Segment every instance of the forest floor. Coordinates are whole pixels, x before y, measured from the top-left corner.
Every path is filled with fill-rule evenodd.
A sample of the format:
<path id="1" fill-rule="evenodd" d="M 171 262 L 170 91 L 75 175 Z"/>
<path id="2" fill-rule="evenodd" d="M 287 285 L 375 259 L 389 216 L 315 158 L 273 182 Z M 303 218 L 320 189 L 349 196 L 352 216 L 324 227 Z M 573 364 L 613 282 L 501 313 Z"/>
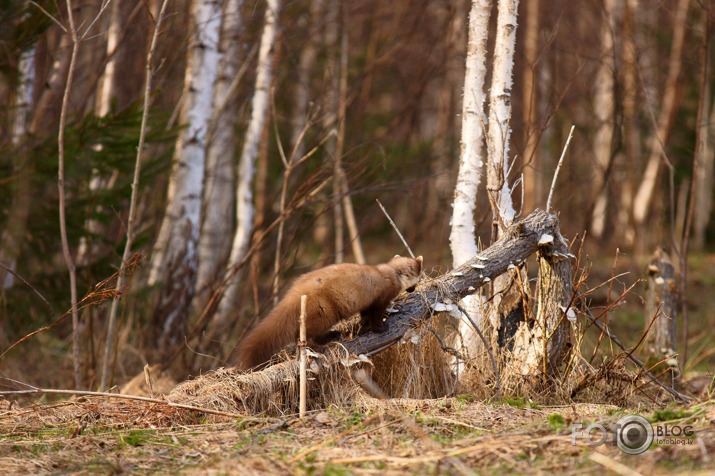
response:
<path id="1" fill-rule="evenodd" d="M 309 415 L 303 421 L 293 415 L 280 418 L 255 418 L 202 417 L 197 424 L 195 413 L 154 403 L 91 397 L 74 397 L 68 401 L 11 407 L 8 401 L 0 401 L 0 474 L 72 473 L 201 474 L 514 474 L 689 474 L 711 474 L 715 467 L 715 399 L 686 406 L 672 406 L 657 412 L 647 408 L 624 409 L 611 405 L 589 404 L 543 407 L 519 401 L 484 403 L 462 396 L 430 400 L 396 400 L 370 412 L 349 412 L 335 408 Z M 674 433 L 694 429 L 694 436 L 679 438 L 679 444 L 654 442 L 644 454 L 634 456 L 623 453 L 608 436 L 606 444 L 591 447 L 584 435 L 572 436 L 572 424 L 583 424 L 583 430 L 593 422 L 608 426 L 630 413 L 643 414 L 657 431 L 665 428 Z M 595 430 L 590 439 L 599 440 L 602 434 Z"/>

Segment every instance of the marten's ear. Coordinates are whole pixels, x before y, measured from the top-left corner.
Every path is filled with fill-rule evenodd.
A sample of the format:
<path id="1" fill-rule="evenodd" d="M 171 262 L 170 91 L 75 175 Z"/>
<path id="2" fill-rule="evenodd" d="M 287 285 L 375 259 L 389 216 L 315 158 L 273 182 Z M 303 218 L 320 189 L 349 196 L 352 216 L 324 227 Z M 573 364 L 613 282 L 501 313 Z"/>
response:
<path id="1" fill-rule="evenodd" d="M 420 265 L 421 266 L 423 262 L 423 258 L 422 256 L 418 256 L 416 259 L 416 260 Z"/>
<path id="2" fill-rule="evenodd" d="M 397 254 L 393 256 L 393 259 L 398 258 L 400 258 L 400 256 L 401 255 Z"/>

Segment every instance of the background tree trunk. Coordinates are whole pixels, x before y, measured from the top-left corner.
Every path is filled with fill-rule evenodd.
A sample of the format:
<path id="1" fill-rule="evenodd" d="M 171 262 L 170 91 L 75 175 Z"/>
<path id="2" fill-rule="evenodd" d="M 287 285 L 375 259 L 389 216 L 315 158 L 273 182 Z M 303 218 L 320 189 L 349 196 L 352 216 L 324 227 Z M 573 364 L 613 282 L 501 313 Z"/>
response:
<path id="1" fill-rule="evenodd" d="M 657 186 L 660 167 L 666 155 L 665 148 L 677 110 L 677 85 L 680 74 L 687 16 L 690 0 L 679 0 L 674 23 L 673 38 L 668 69 L 668 75 L 662 95 L 662 99 L 650 105 L 661 104 L 655 130 L 649 141 L 649 155 L 643 176 L 635 196 L 633 213 L 636 226 L 642 230 L 644 224 L 653 201 L 654 192 Z"/>
<path id="2" fill-rule="evenodd" d="M 613 152 L 613 148 L 615 100 L 615 47 L 614 36 L 616 31 L 614 18 L 615 0 L 604 0 L 604 8 L 601 29 L 601 44 L 602 48 L 599 67 L 595 79 L 593 103 L 597 127 L 593 142 L 593 151 L 595 158 L 592 180 L 594 202 L 590 229 L 596 239 L 601 239 L 606 228 L 607 210 L 609 192 L 607 184 Z"/>
<path id="3" fill-rule="evenodd" d="M 278 16 L 281 5 L 280 0 L 268 0 L 265 13 L 265 20 L 260 45 L 254 93 L 251 104 L 251 118 L 247 129 L 239 165 L 236 210 L 237 228 L 233 238 L 232 246 L 225 278 L 229 283 L 218 305 L 214 323 L 217 329 L 227 329 L 238 306 L 237 299 L 241 281 L 239 272 L 244 260 L 252 232 L 254 215 L 253 194 L 253 178 L 259 143 L 267 117 L 269 108 L 269 91 L 272 78 L 272 63 L 278 25 Z"/>
<path id="4" fill-rule="evenodd" d="M 712 100 L 711 90 L 706 79 L 705 83 L 701 84 L 699 109 L 703 109 L 697 116 L 702 116 L 696 127 L 700 130 L 697 135 L 699 140 L 695 152 L 698 156 L 694 166 L 698 169 L 693 171 L 695 190 L 694 202 L 690 206 L 694 207 L 692 244 L 694 249 L 701 251 L 705 248 L 707 228 L 710 222 L 712 211 L 713 181 L 715 154 L 713 139 L 715 135 L 715 104 Z M 706 63 L 705 79 L 712 76 L 712 57 L 711 38 L 709 29 L 712 24 L 712 5 L 708 5 L 701 13 L 706 16 L 703 24 L 704 28 L 700 33 L 703 37 L 703 46 L 706 50 L 702 53 Z"/>
<path id="5" fill-rule="evenodd" d="M 509 184 L 509 144 L 511 132 L 511 94 L 515 43 L 516 41 L 518 0 L 499 1 L 489 102 L 489 118 L 486 142 L 488 154 L 487 177 L 487 193 L 492 214 L 492 224 L 491 235 L 492 241 L 496 240 L 512 222 L 516 215 L 512 202 L 511 191 Z M 509 273 L 498 276 L 492 283 L 489 297 L 487 338 L 492 344 L 504 345 L 504 338 L 499 337 L 500 331 L 503 335 L 506 328 L 517 329 L 506 321 L 518 315 L 517 321 L 523 321 L 524 305 L 513 281 L 522 270 L 517 270 L 513 275 Z"/>
<path id="6" fill-rule="evenodd" d="M 182 122 L 186 122 L 188 126 L 180 135 L 175 149 L 175 160 L 169 184 L 168 203 L 154 253 L 150 282 L 164 281 L 152 321 L 152 329 L 158 352 L 165 356 L 182 338 L 185 332 L 191 302 L 193 297 L 198 263 L 198 244 L 205 163 L 206 135 L 212 111 L 212 92 L 217 72 L 219 56 L 218 49 L 221 20 L 220 2 L 213 0 L 201 0 L 192 5 L 193 35 L 185 76 L 185 100 L 182 111 Z"/>
<path id="7" fill-rule="evenodd" d="M 20 59 L 19 71 L 21 75 L 15 95 L 14 115 L 11 133 L 11 142 L 15 149 L 15 157 L 13 163 L 13 170 L 16 177 L 12 192 L 13 197 L 5 228 L 0 235 L 0 262 L 10 269 L 0 268 L 0 290 L 12 288 L 14 281 L 14 273 L 21 250 L 21 246 L 28 219 L 31 202 L 31 167 L 26 145 L 35 78 L 35 47 L 23 53 Z"/>
<path id="8" fill-rule="evenodd" d="M 641 155 L 641 136 L 636 122 L 638 110 L 638 70 L 638 58 L 635 39 L 635 15 L 634 11 L 637 7 L 637 0 L 625 0 L 623 4 L 622 45 L 622 60 L 623 120 L 624 162 L 619 164 L 620 175 L 618 183 L 620 191 L 617 212 L 615 213 L 617 238 L 622 238 L 626 244 L 632 245 L 635 238 L 632 216 L 633 202 L 633 191 L 635 184 L 635 170 L 638 159 Z"/>
<path id="9" fill-rule="evenodd" d="M 475 212 L 483 162 L 483 128 L 485 123 L 484 108 L 485 97 L 484 88 L 486 73 L 487 43 L 491 10 L 491 0 L 473 0 L 469 16 L 467 55 L 465 71 L 462 113 L 461 146 L 458 175 L 454 193 L 453 211 L 451 223 L 450 242 L 453 268 L 461 265 L 478 254 L 475 230 Z M 467 317 L 462 315 L 458 327 L 462 347 L 468 356 L 475 355 L 478 337 Z M 479 294 L 464 298 L 464 308 L 473 322 L 482 325 L 481 300 Z"/>
<path id="10" fill-rule="evenodd" d="M 242 48 L 240 41 L 242 0 L 227 0 L 224 5 L 219 51 L 220 55 L 218 75 L 214 87 L 212 113 L 207 144 L 205 182 L 202 208 L 203 210 L 199 248 L 199 262 L 196 288 L 197 292 L 193 306 L 197 310 L 203 309 L 211 293 L 217 286 L 217 282 L 225 268 L 231 245 L 231 235 L 234 229 L 235 192 L 234 169 L 237 141 L 236 128 L 238 117 L 235 112 L 237 100 L 235 90 L 238 77 Z"/>
<path id="11" fill-rule="evenodd" d="M 523 178 L 524 202 L 521 206 L 523 212 L 529 213 L 542 204 L 542 171 L 538 143 L 541 132 L 538 125 L 539 95 L 537 79 L 540 50 L 539 34 L 540 30 L 540 0 L 528 0 L 526 4 L 525 20 L 526 24 L 524 39 L 524 47 L 525 63 L 523 77 L 523 105 L 522 109 L 524 126 Z"/>
<path id="12" fill-rule="evenodd" d="M 495 44 L 494 50 L 492 78 L 490 90 L 487 145 L 488 154 L 487 181 L 487 189 L 494 218 L 494 230 L 494 238 L 514 220 L 516 213 L 513 207 L 510 187 L 508 182 L 509 160 L 509 150 L 511 111 L 511 91 L 513 80 L 514 51 L 516 40 L 518 0 L 499 1 Z"/>

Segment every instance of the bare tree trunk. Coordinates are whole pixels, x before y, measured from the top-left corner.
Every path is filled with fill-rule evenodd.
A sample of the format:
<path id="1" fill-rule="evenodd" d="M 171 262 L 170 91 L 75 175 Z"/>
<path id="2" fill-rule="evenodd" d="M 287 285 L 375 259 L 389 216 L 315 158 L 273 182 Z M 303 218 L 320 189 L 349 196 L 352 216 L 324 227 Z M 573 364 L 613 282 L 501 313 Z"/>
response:
<path id="1" fill-rule="evenodd" d="M 693 247 L 698 250 L 704 250 L 707 227 L 710 221 L 712 209 L 712 192 L 715 155 L 713 147 L 713 133 L 715 125 L 712 121 L 715 117 L 715 106 L 712 106 L 710 87 L 705 80 L 700 89 L 700 101 L 699 108 L 703 108 L 698 114 L 700 120 L 697 126 L 699 130 L 696 148 L 697 159 L 695 163 L 697 170 L 693 171 L 695 190 L 694 202 L 690 206 L 694 207 L 693 224 Z M 704 8 L 702 14 L 706 16 L 704 23 L 705 27 L 701 33 L 703 37 L 703 57 L 706 63 L 703 67 L 707 69 L 703 77 L 707 78 L 711 77 L 712 71 L 710 41 L 710 33 L 708 28 L 711 24 L 712 6 Z"/>
<path id="2" fill-rule="evenodd" d="M 332 183 L 334 247 L 334 263 L 340 263 L 344 262 L 344 225 L 342 205 L 342 181 L 339 174 L 342 169 L 342 157 L 338 150 L 338 137 L 340 98 L 340 56 L 334 53 L 338 48 L 339 29 L 342 0 L 328 3 L 326 14 L 326 22 L 324 34 L 324 41 L 326 49 L 326 62 L 327 66 L 325 74 L 327 92 L 325 104 L 325 112 L 323 118 L 324 129 L 331 129 L 336 132 L 335 137 L 327 143 L 325 148 L 327 155 L 333 162 L 333 179 Z"/>
<path id="3" fill-rule="evenodd" d="M 615 0 L 604 0 L 604 10 L 601 25 L 601 56 L 599 68 L 595 77 L 594 98 L 594 109 L 597 126 L 593 144 L 593 151 L 595 158 L 592 177 L 593 195 L 595 199 L 591 220 L 591 231 L 594 237 L 598 239 L 602 238 L 606 225 L 608 197 L 608 189 L 606 185 L 610 168 L 614 132 L 615 90 L 615 47 L 614 43 L 615 27 L 614 14 Z"/>
<path id="4" fill-rule="evenodd" d="M 347 6 L 342 2 L 340 46 L 340 76 L 338 94 L 338 112 L 337 116 L 338 126 L 335 155 L 336 159 L 337 175 L 334 179 L 337 183 L 342 206 L 345 216 L 345 221 L 352 250 L 354 261 L 359 264 L 365 264 L 366 262 L 362 246 L 357 223 L 349 191 L 349 184 L 342 165 L 342 158 L 345 148 L 345 140 L 347 116 L 348 70 L 348 29 Z"/>
<path id="5" fill-rule="evenodd" d="M 237 298 L 240 287 L 239 271 L 238 267 L 242 264 L 249 244 L 253 226 L 254 212 L 252 188 L 255 163 L 258 153 L 258 146 L 267 117 L 269 106 L 269 92 L 272 76 L 273 51 L 278 27 L 278 15 L 281 4 L 280 0 L 268 0 L 265 13 L 265 22 L 259 52 L 255 89 L 251 104 L 252 112 L 241 154 L 238 174 L 237 203 L 236 207 L 237 227 L 233 240 L 226 276 L 229 283 L 219 303 L 214 320 L 218 328 L 225 328 L 237 308 Z"/>
<path id="6" fill-rule="evenodd" d="M 60 114 L 59 128 L 57 141 L 58 147 L 58 174 L 59 222 L 63 257 L 69 272 L 71 301 L 72 331 L 72 350 L 74 369 L 75 387 L 79 389 L 82 385 L 82 369 L 79 334 L 80 330 L 79 316 L 77 305 L 78 301 L 77 294 L 76 270 L 68 238 L 66 222 L 65 177 L 65 148 L 64 143 L 66 122 L 68 113 L 70 97 L 80 41 L 74 21 L 74 14 L 71 0 L 66 0 L 68 20 L 68 29 L 66 34 L 70 36 L 72 46 Z"/>
<path id="7" fill-rule="evenodd" d="M 512 222 L 516 214 L 513 206 L 510 187 L 508 182 L 511 105 L 511 90 L 513 82 L 513 60 L 516 39 L 518 0 L 502 0 L 498 5 L 496 40 L 494 48 L 493 70 L 490 90 L 487 147 L 488 151 L 487 190 L 494 215 L 496 236 Z"/>
<path id="8" fill-rule="evenodd" d="M 523 101 L 524 140 L 525 144 L 523 156 L 524 165 L 523 176 L 524 203 L 522 205 L 523 212 L 530 212 L 539 206 L 542 202 L 542 182 L 540 156 L 538 149 L 539 132 L 538 127 L 538 109 L 539 99 L 537 83 L 538 64 L 540 49 L 539 35 L 540 27 L 540 0 L 531 0 L 526 2 L 526 24 L 524 44 L 525 65 L 523 77 L 524 84 L 522 93 Z"/>
<path id="9" fill-rule="evenodd" d="M 125 268 L 130 262 L 135 231 L 135 222 L 137 214 L 137 206 L 139 194 L 139 181 L 145 142 L 148 116 L 151 96 L 153 75 L 153 59 L 161 26 L 168 0 L 163 0 L 157 17 L 151 42 L 147 53 L 145 71 L 145 89 L 143 105 L 143 110 L 132 184 L 132 190 L 127 222 L 126 240 L 116 287 L 118 291 L 114 296 L 107 321 L 107 330 L 104 355 L 100 380 L 100 390 L 105 391 L 111 383 L 111 376 L 115 358 L 115 328 L 117 311 L 121 295 L 126 294 L 125 289 L 127 282 L 127 272 Z"/>
<path id="10" fill-rule="evenodd" d="M 32 165 L 24 154 L 18 154 L 16 163 L 17 177 L 13 189 L 13 205 L 10 209 L 6 221 L 7 225 L 0 235 L 0 261 L 14 271 L 20 253 L 30 212 L 32 188 L 31 179 L 33 172 Z M 48 117 L 52 107 L 62 96 L 62 89 L 67 76 L 70 60 L 71 38 L 63 33 L 60 37 L 58 48 L 54 53 L 54 60 L 47 78 L 34 77 L 33 85 L 35 89 L 42 84 L 42 89 L 39 93 L 28 91 L 37 94 L 37 100 L 32 104 L 31 99 L 26 105 L 32 113 L 25 133 L 30 136 L 40 136 L 51 128 L 52 121 Z M 16 126 L 13 135 L 13 140 L 24 140 L 20 135 L 20 123 L 24 123 L 29 118 L 21 119 L 23 109 L 19 107 Z M 0 287 L 8 286 L 12 284 L 13 275 L 4 269 L 0 269 Z M 26 72 L 32 71 L 31 65 L 35 66 L 36 58 L 26 56 L 23 60 Z M 32 75 L 28 74 L 23 80 L 30 80 Z M 20 85 L 25 88 L 31 84 Z M 26 96 L 26 100 L 33 96 Z"/>
<path id="11" fill-rule="evenodd" d="M 15 96 L 14 116 L 12 125 L 11 138 L 12 144 L 17 147 L 23 142 L 28 131 L 29 121 L 31 110 L 33 94 L 33 87 L 35 80 L 35 47 L 33 47 L 22 53 L 18 68 L 20 75 L 20 79 Z"/>
<path id="12" fill-rule="evenodd" d="M 100 117 L 104 116 L 109 113 L 112 98 L 114 94 L 116 61 L 113 55 L 118 45 L 118 41 L 120 32 L 121 12 L 120 6 L 122 2 L 112 2 L 111 10 L 107 16 L 108 29 L 107 33 L 106 50 L 107 61 L 100 79 L 95 104 L 95 114 Z"/>
<path id="13" fill-rule="evenodd" d="M 207 131 L 212 112 L 212 92 L 217 72 L 219 56 L 218 52 L 219 34 L 221 22 L 221 3 L 215 0 L 201 0 L 192 5 L 193 31 L 193 40 L 185 74 L 185 87 L 186 93 L 182 116 L 189 126 L 179 136 L 175 151 L 175 161 L 169 184 L 169 200 L 160 233 L 169 236 L 164 249 L 155 248 L 150 279 L 153 282 L 164 281 L 152 322 L 152 329 L 159 354 L 164 355 L 175 345 L 180 342 L 184 334 L 195 286 L 198 261 L 198 244 L 205 163 L 205 143 Z"/>
<path id="14" fill-rule="evenodd" d="M 466 38 L 468 18 L 468 9 L 472 1 L 457 0 L 452 13 L 444 50 L 450 53 L 445 63 L 444 81 L 432 83 L 429 94 L 433 99 L 434 115 L 423 118 L 423 128 L 431 132 L 428 136 L 433 142 L 430 169 L 431 180 L 425 184 L 426 191 L 425 208 L 420 220 L 425 228 L 432 229 L 438 233 L 442 232 L 446 217 L 444 211 L 445 201 L 454 199 L 453 166 L 453 159 L 456 154 L 455 147 L 455 138 L 461 135 L 461 101 L 465 77 L 465 62 L 467 42 Z"/>
<path id="15" fill-rule="evenodd" d="M 233 230 L 235 203 L 234 165 L 237 146 L 237 138 L 235 132 L 237 117 L 235 110 L 236 99 L 232 83 L 238 79 L 241 45 L 239 38 L 242 23 L 240 13 L 243 0 L 227 0 L 224 5 L 221 33 L 219 70 L 214 89 L 212 113 L 207 148 L 205 187 L 203 199 L 203 218 L 199 243 L 199 263 L 196 289 L 197 293 L 193 307 L 200 310 L 204 307 L 210 293 L 214 289 L 225 268 L 231 245 L 231 234 Z"/>
<path id="16" fill-rule="evenodd" d="M 310 14 L 308 18 L 302 17 L 298 23 L 308 32 L 308 36 L 300 56 L 294 95 L 295 99 L 292 120 L 291 143 L 295 157 L 300 158 L 305 154 L 305 140 L 302 136 L 310 117 L 311 89 L 311 80 L 318 52 L 318 35 L 321 27 L 320 16 L 323 12 L 325 0 L 311 0 L 310 7 Z"/>
<path id="17" fill-rule="evenodd" d="M 462 111 L 461 149 L 458 175 L 454 193 L 453 210 L 450 237 L 450 246 L 453 258 L 453 266 L 457 267 L 478 255 L 474 218 L 484 156 L 483 145 L 484 137 L 483 130 L 486 120 L 484 113 L 487 46 L 492 0 L 473 0 L 469 16 L 468 38 Z M 459 323 L 459 333 L 462 337 L 462 346 L 468 356 L 475 355 L 478 337 L 471 325 L 470 320 L 481 326 L 482 319 L 480 295 L 464 297 L 464 308 L 470 317 L 462 316 Z"/>
<path id="18" fill-rule="evenodd" d="M 633 244 L 635 237 L 632 219 L 634 178 L 635 165 L 641 153 L 640 138 L 640 131 L 636 124 L 638 89 L 637 83 L 638 61 L 635 40 L 635 25 L 634 12 L 637 6 L 635 0 L 626 0 L 623 4 L 623 18 L 622 51 L 623 65 L 621 69 L 622 73 L 623 95 L 623 128 L 625 156 L 625 163 L 622 164 L 619 184 L 620 192 L 619 206 L 615 217 L 617 224 L 615 228 L 628 246 Z"/>
<path id="19" fill-rule="evenodd" d="M 106 18 L 107 29 L 106 54 L 107 61 L 100 77 L 95 99 L 95 114 L 99 117 L 105 117 L 109 112 L 115 84 L 116 61 L 113 55 L 117 48 L 120 30 L 121 15 L 120 2 L 112 3 L 111 9 Z M 86 236 L 81 236 L 77 253 L 77 263 L 81 265 L 88 264 L 97 251 Z M 96 192 L 107 187 L 112 178 L 99 175 L 98 170 L 93 169 L 89 187 L 90 192 Z M 97 220 L 90 219 L 85 222 L 85 228 L 93 235 L 100 235 L 104 229 Z M 99 150 L 104 146 L 100 143 L 93 146 Z"/>
<path id="20" fill-rule="evenodd" d="M 649 155 L 645 170 L 634 200 L 634 220 L 637 227 L 642 228 L 652 203 L 661 164 L 665 158 L 665 145 L 671 130 L 677 108 L 677 85 L 680 74 L 687 16 L 690 0 L 679 0 L 673 27 L 673 38 L 668 69 L 668 76 L 662 96 L 662 103 L 655 130 L 649 141 Z"/>
<path id="21" fill-rule="evenodd" d="M 516 214 L 512 203 L 511 190 L 508 182 L 511 105 L 511 96 L 514 50 L 516 40 L 518 0 L 507 0 L 499 3 L 493 61 L 493 68 L 489 102 L 489 118 L 486 142 L 488 154 L 487 177 L 487 193 L 492 213 L 492 241 L 498 238 L 514 219 Z M 490 328 L 487 333 L 491 335 L 491 341 L 496 343 L 499 330 L 505 326 L 504 319 L 516 310 L 523 308 L 523 304 L 512 286 L 513 275 L 505 274 L 495 279 L 491 287 L 491 296 L 487 313 Z M 505 303 L 509 303 L 509 309 L 504 309 L 501 301 L 506 299 Z M 511 296 L 506 295 L 511 289 Z"/>
<path id="22" fill-rule="evenodd" d="M 0 290 L 12 288 L 14 281 L 14 276 L 11 271 L 15 271 L 29 215 L 31 200 L 31 176 L 30 165 L 25 146 L 33 94 L 33 86 L 35 78 L 35 47 L 23 52 L 20 60 L 19 69 L 21 76 L 15 95 L 14 115 L 11 133 L 11 141 L 15 149 L 13 164 L 14 173 L 12 205 L 9 209 L 5 228 L 0 236 L 0 263 L 8 267 L 10 271 L 0 267 Z"/>

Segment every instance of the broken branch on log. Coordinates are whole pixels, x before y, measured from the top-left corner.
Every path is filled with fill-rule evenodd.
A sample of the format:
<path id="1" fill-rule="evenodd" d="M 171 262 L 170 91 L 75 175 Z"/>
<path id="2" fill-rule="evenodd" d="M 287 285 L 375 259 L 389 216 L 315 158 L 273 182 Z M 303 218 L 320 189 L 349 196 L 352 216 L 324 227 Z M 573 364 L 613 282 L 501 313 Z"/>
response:
<path id="1" fill-rule="evenodd" d="M 558 218 L 554 215 L 537 209 L 522 220 L 510 226 L 499 240 L 466 263 L 435 279 L 418 285 L 416 291 L 410 294 L 404 294 L 397 298 L 393 307 L 399 310 L 388 318 L 389 330 L 379 334 L 368 332 L 352 340 L 340 342 L 350 352 L 355 354 L 374 355 L 396 343 L 419 322 L 427 319 L 434 313 L 433 306 L 447 299 L 457 302 L 466 296 L 474 293 L 482 286 L 508 270 L 510 265 L 518 265 L 538 250 L 540 238 L 547 233 L 553 237 L 561 236 L 558 232 Z"/>

